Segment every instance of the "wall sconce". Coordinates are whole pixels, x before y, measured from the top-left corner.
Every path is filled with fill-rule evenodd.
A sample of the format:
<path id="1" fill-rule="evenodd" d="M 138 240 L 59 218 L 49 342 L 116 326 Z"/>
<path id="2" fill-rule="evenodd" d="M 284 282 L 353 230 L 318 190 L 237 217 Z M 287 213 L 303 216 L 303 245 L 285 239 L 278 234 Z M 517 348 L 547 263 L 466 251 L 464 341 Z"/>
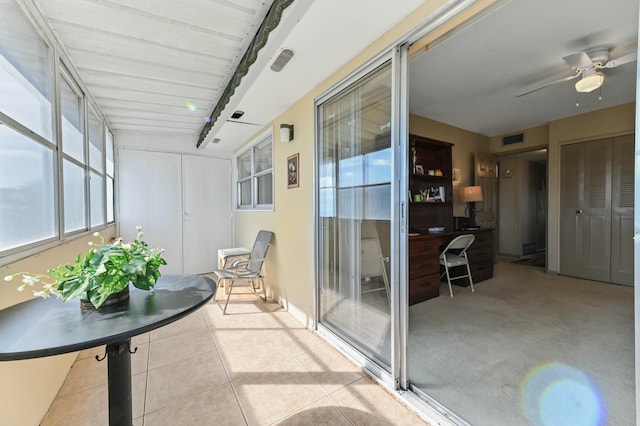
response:
<path id="1" fill-rule="evenodd" d="M 280 124 L 280 141 L 285 143 L 288 142 L 292 141 L 294 138 L 294 127 L 293 125 L 285 124 Z"/>
<path id="2" fill-rule="evenodd" d="M 477 210 L 475 207 L 475 202 L 483 201 L 482 187 L 478 186 L 468 186 L 462 188 L 461 195 L 462 201 L 467 203 L 467 207 L 465 211 L 466 216 L 469 218 L 469 225 L 467 229 L 477 228 L 475 221 Z"/>

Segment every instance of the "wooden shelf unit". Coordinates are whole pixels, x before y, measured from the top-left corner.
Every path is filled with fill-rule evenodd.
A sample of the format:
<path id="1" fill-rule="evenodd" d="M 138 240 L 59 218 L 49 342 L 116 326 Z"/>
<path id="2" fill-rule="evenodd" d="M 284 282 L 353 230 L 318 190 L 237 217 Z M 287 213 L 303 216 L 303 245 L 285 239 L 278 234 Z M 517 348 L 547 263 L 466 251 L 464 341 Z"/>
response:
<path id="1" fill-rule="evenodd" d="M 446 231 L 453 231 L 453 199 L 452 176 L 452 144 L 414 135 L 409 135 L 409 162 L 411 170 L 409 177 L 409 189 L 412 201 L 409 206 L 409 224 L 412 231 L 427 232 L 428 228 L 437 227 L 444 227 Z M 428 201 L 422 195 L 436 188 L 438 189 L 438 195 L 445 201 Z M 415 149 L 415 164 L 422 167 L 423 173 L 414 173 L 413 162 L 413 153 Z M 421 201 L 414 201 L 417 194 L 421 194 Z M 430 175 L 429 170 L 442 175 Z"/>
<path id="2" fill-rule="evenodd" d="M 409 164 L 411 169 L 408 178 L 408 185 L 412 200 L 409 205 L 409 230 L 421 235 L 409 237 L 409 305 L 415 304 L 439 296 L 441 268 L 439 262 L 439 252 L 456 236 L 469 233 L 475 234 L 476 239 L 468 251 L 472 276 L 475 283 L 492 278 L 494 262 L 492 229 L 483 229 L 471 231 L 453 231 L 453 205 L 452 150 L 453 144 L 409 134 Z M 440 193 L 444 195 L 444 201 L 414 201 L 414 195 L 423 193 L 430 188 L 438 188 Z M 415 164 L 422 167 L 423 173 L 418 173 L 414 170 L 413 155 L 415 149 Z M 468 279 L 454 280 L 455 285 L 468 286 Z M 444 227 L 444 231 L 437 233 L 429 233 L 429 228 Z M 453 269 L 454 275 L 460 275 L 460 271 Z M 429 170 L 434 170 L 434 175 L 430 175 Z"/>

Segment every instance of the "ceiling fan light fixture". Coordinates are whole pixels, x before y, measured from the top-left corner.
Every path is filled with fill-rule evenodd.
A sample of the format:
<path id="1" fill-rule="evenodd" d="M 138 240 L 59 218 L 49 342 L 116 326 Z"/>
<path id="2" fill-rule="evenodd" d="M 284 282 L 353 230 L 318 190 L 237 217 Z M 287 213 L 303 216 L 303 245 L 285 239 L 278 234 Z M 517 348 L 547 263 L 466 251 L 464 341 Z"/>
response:
<path id="1" fill-rule="evenodd" d="M 584 93 L 588 93 L 593 91 L 601 87 L 604 82 L 605 78 L 604 74 L 601 72 L 595 72 L 590 74 L 585 75 L 575 84 L 575 88 L 577 92 Z"/>

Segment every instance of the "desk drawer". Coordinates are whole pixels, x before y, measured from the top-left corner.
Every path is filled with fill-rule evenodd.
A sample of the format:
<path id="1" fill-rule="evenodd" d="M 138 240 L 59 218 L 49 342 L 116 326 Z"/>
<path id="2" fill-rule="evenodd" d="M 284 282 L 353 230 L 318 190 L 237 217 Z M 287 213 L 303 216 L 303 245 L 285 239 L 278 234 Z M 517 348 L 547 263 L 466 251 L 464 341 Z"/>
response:
<path id="1" fill-rule="evenodd" d="M 440 282 L 438 273 L 413 279 L 410 279 L 409 284 L 409 304 L 412 305 L 439 296 Z"/>
<path id="2" fill-rule="evenodd" d="M 478 262 L 491 261 L 492 263 L 493 257 L 493 246 L 483 247 L 477 247 L 471 246 L 467 252 L 469 261 L 472 263 Z"/>
<path id="3" fill-rule="evenodd" d="M 423 257 L 418 258 L 412 256 L 409 260 L 410 263 L 409 268 L 409 277 L 410 279 L 427 275 L 434 274 L 439 272 L 439 259 L 436 254 L 435 256 Z"/>
<path id="4" fill-rule="evenodd" d="M 471 263 L 470 267 L 474 284 L 480 282 L 490 279 L 493 277 L 494 266 L 492 262 L 482 262 L 480 263 Z"/>

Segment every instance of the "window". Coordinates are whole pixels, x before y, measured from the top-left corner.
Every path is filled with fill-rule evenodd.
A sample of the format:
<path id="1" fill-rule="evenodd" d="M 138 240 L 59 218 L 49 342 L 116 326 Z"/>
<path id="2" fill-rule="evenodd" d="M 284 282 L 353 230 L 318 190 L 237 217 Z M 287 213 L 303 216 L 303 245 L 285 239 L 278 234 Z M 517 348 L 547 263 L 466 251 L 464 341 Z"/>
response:
<path id="1" fill-rule="evenodd" d="M 89 227 L 101 227 L 114 220 L 113 190 L 114 178 L 113 138 L 96 109 L 91 108 L 79 82 L 74 79 L 61 58 L 54 58 L 55 42 L 46 31 L 40 31 L 16 1 L 0 0 L 0 111 L 0 266 L 63 240 L 70 235 L 89 231 Z M 53 63 L 61 63 L 57 70 Z"/>
<path id="2" fill-rule="evenodd" d="M 65 233 L 77 232 L 87 229 L 85 174 L 85 168 L 86 162 L 85 158 L 84 129 L 84 108 L 82 95 L 65 71 L 61 79 L 60 90 L 61 120 L 61 132 L 63 156 L 64 228 Z"/>
<path id="3" fill-rule="evenodd" d="M 236 190 L 237 208 L 242 209 L 268 209 L 272 207 L 273 203 L 273 170 L 272 147 L 272 136 L 269 131 L 269 134 L 259 139 L 246 151 L 240 154 L 236 158 L 236 171 L 237 181 Z"/>

